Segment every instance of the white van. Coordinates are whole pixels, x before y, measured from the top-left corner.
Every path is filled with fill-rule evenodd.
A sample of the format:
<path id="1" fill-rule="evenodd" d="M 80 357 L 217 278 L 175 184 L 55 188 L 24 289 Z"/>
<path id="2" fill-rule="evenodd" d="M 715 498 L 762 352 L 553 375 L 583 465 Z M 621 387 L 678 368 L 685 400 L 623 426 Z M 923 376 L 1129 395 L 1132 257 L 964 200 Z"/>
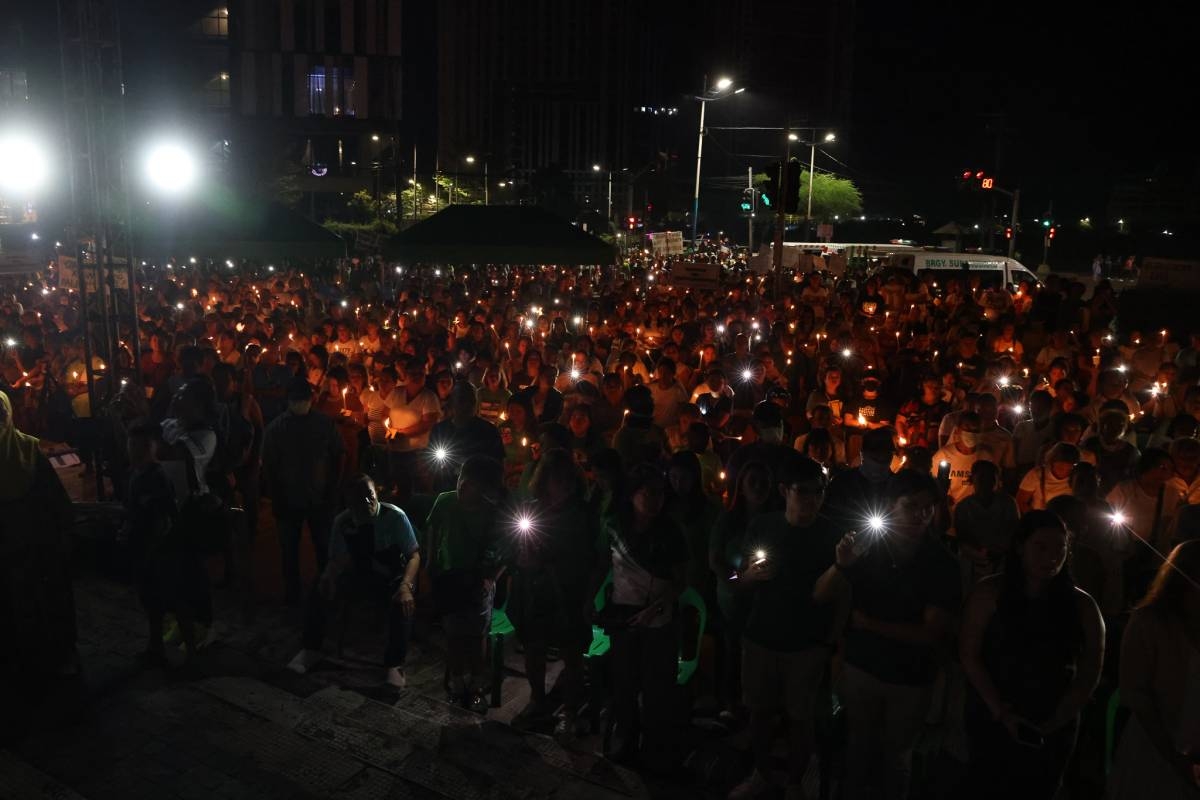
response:
<path id="1" fill-rule="evenodd" d="M 922 252 L 901 252 L 892 254 L 889 262 L 891 266 L 913 271 L 916 275 L 923 275 L 928 272 L 944 274 L 946 278 L 960 277 L 966 272 L 973 276 L 980 276 L 983 287 L 1002 285 L 1014 289 L 1024 280 L 1035 286 L 1041 284 L 1036 275 L 1015 259 L 999 256 L 970 253 Z"/>

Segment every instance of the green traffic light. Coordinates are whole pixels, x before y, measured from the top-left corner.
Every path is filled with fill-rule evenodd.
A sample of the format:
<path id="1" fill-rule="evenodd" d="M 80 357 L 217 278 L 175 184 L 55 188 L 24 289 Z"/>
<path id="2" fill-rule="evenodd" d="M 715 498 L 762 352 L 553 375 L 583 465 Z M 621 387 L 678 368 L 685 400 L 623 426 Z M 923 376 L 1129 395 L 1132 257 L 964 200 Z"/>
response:
<path id="1" fill-rule="evenodd" d="M 744 211 L 750 211 L 751 209 L 751 204 L 746 202 L 742 202 L 741 205 L 741 210 Z"/>
<path id="2" fill-rule="evenodd" d="M 1043 227 L 1050 227 L 1051 223 L 1050 220 L 1044 220 L 1042 223 Z"/>
<path id="3" fill-rule="evenodd" d="M 766 193 L 762 193 L 761 197 L 762 201 L 765 206 L 770 207 L 772 203 L 770 197 Z"/>

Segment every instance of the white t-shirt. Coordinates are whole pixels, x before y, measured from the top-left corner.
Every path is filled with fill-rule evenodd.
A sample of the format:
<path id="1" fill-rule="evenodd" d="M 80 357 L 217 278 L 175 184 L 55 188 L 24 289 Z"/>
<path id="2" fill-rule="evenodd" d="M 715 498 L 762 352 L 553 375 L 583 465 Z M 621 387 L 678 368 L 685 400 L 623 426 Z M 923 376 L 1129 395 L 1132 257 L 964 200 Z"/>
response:
<path id="1" fill-rule="evenodd" d="M 1071 491 L 1068 478 L 1058 479 L 1048 467 L 1038 466 L 1028 471 L 1023 478 L 1019 486 L 1019 490 L 1032 493 L 1032 509 L 1045 510 L 1049 500 L 1062 495 L 1069 495 Z"/>
<path id="2" fill-rule="evenodd" d="M 948 462 L 950 470 L 948 496 L 955 504 L 973 492 L 973 487 L 970 482 L 972 464 L 978 459 L 993 460 L 984 456 L 983 452 L 979 447 L 973 454 L 965 454 L 960 452 L 956 445 L 952 443 L 938 450 L 933 459 L 931 473 L 936 478 L 942 461 Z"/>
<path id="3" fill-rule="evenodd" d="M 1183 500 L 1181 493 L 1169 484 L 1164 485 L 1162 493 L 1162 506 L 1157 527 L 1154 525 L 1155 513 L 1158 503 L 1158 494 L 1150 495 L 1145 493 L 1134 480 L 1126 480 L 1114 487 L 1105 498 L 1114 510 L 1124 515 L 1128 528 L 1141 539 L 1148 541 L 1160 550 L 1164 550 L 1174 525 L 1174 518 Z"/>
<path id="4" fill-rule="evenodd" d="M 421 419 L 431 414 L 441 418 L 441 404 L 436 394 L 425 387 L 410 401 L 403 385 L 395 389 L 385 401 L 389 413 L 390 425 L 393 430 L 400 430 L 417 424 Z M 422 449 L 428 445 L 429 431 L 427 431 L 421 435 L 407 437 L 398 436 L 393 439 L 392 449 L 403 451 Z"/>

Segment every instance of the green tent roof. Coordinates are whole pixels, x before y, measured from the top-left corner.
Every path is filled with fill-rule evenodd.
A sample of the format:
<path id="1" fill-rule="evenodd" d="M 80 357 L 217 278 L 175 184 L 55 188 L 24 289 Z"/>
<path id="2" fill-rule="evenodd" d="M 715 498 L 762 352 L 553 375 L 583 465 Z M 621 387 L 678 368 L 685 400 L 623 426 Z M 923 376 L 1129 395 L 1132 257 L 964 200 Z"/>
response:
<path id="1" fill-rule="evenodd" d="M 209 202 L 147 206 L 135 213 L 135 257 L 154 256 L 269 259 L 318 259 L 343 257 L 346 253 L 345 243 L 339 236 L 279 204 L 251 202 L 227 198 L 220 202 L 213 202 L 210 197 Z"/>
<path id="2" fill-rule="evenodd" d="M 509 206 L 454 205 L 446 208 L 407 229 L 387 243 L 386 254 L 404 263 L 462 264 L 585 265 L 609 265 L 615 261 L 615 249 L 603 241 L 543 209 L 532 206 Z"/>

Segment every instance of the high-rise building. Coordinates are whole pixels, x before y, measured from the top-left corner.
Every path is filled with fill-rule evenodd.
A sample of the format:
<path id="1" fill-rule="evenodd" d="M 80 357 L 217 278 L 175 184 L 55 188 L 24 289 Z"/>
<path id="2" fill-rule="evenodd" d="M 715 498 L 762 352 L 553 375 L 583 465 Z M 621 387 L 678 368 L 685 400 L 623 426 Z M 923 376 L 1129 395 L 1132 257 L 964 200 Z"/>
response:
<path id="1" fill-rule="evenodd" d="M 640 87 L 646 79 L 646 47 L 655 34 L 645 28 L 639 4 L 629 0 L 598 3 L 581 0 L 443 0 L 437 4 L 438 156 L 442 171 L 460 172 L 466 155 L 487 163 L 491 180 L 516 179 L 517 191 L 539 196 L 551 191 L 569 192 L 580 207 L 605 208 L 611 169 L 618 198 L 622 191 L 621 169 L 631 165 L 631 125 L 635 106 L 647 104 Z M 614 216 L 625 204 L 614 199 Z"/>

